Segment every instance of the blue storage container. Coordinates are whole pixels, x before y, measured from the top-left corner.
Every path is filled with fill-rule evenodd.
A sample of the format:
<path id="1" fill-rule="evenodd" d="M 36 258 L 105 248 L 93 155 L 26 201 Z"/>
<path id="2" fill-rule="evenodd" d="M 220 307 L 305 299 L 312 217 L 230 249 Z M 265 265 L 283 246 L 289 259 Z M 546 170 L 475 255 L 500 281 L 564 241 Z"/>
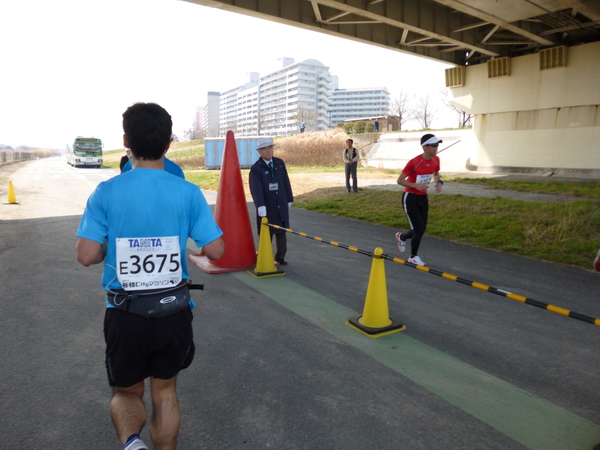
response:
<path id="1" fill-rule="evenodd" d="M 240 138 L 235 138 L 240 168 L 249 169 L 260 157 L 256 148 L 260 137 L 238 137 Z M 225 138 L 205 138 L 205 159 L 206 169 L 220 169 L 221 167 L 225 144 Z"/>

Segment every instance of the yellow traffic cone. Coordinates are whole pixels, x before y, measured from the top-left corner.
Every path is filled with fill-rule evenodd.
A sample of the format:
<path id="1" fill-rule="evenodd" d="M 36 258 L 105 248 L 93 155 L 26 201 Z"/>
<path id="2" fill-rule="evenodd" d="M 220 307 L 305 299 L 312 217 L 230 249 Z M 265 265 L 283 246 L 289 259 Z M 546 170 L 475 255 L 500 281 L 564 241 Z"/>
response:
<path id="1" fill-rule="evenodd" d="M 259 239 L 259 244 L 257 262 L 255 269 L 251 270 L 246 270 L 256 278 L 283 275 L 286 273 L 285 272 L 275 267 L 272 246 L 270 231 L 267 225 L 267 218 L 263 217 L 261 220 L 261 227 Z"/>
<path id="2" fill-rule="evenodd" d="M 7 200 L 8 201 L 3 204 L 18 204 L 20 203 L 16 201 L 16 196 L 14 190 L 13 183 L 12 185 L 12 180 L 8 180 L 8 191 Z"/>
<path id="3" fill-rule="evenodd" d="M 383 254 L 382 248 L 376 248 L 373 253 L 374 254 L 368 287 L 362 316 L 349 319 L 345 324 L 368 336 L 374 338 L 389 334 L 406 329 L 404 325 L 398 322 L 393 321 L 389 316 L 387 289 L 385 274 L 384 259 L 379 256 Z"/>

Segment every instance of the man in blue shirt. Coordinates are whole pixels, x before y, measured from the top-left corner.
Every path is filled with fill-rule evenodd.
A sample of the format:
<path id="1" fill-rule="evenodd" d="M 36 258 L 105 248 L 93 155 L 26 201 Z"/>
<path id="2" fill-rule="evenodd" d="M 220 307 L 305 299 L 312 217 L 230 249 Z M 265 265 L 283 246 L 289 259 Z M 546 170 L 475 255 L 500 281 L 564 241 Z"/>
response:
<path id="1" fill-rule="evenodd" d="M 125 450 L 147 449 L 139 435 L 146 421 L 146 411 L 143 400 L 146 378 L 150 378 L 153 411 L 151 434 L 156 449 L 175 449 L 179 429 L 180 413 L 175 386 L 177 374 L 191 364 L 194 354 L 192 315 L 193 302 L 189 296 L 187 281 L 186 242 L 191 237 L 211 260 L 220 259 L 225 249 L 222 234 L 199 187 L 165 171 L 164 156 L 171 142 L 172 123 L 170 115 L 160 105 L 137 103 L 128 108 L 123 115 L 124 145 L 132 151 L 132 170 L 99 184 L 90 197 L 76 234 L 78 238 L 76 249 L 77 260 L 85 267 L 104 262 L 102 285 L 107 292 L 104 331 L 106 346 L 106 364 L 108 379 L 113 392 L 110 408 L 114 425 Z"/>

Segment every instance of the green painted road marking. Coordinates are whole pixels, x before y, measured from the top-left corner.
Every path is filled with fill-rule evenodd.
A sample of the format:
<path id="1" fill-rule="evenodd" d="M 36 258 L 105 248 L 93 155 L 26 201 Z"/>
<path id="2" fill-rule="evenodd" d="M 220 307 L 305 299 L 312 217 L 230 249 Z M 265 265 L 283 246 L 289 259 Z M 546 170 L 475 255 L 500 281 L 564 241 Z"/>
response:
<path id="1" fill-rule="evenodd" d="M 419 385 L 529 448 L 543 450 L 589 450 L 600 441 L 600 426 L 558 407 L 523 390 L 416 340 L 400 332 L 374 339 L 367 337 L 345 325 L 345 321 L 358 313 L 283 277 L 255 278 L 246 272 L 235 272 L 233 276 L 276 302 L 392 369 Z"/>

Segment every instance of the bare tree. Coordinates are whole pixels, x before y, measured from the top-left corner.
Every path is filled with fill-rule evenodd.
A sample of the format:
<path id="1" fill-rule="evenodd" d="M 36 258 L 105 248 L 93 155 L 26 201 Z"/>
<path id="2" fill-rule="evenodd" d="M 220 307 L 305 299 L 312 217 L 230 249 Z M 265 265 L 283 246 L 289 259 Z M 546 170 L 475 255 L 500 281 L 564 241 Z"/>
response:
<path id="1" fill-rule="evenodd" d="M 456 106 L 450 102 L 450 93 L 449 89 L 442 89 L 441 92 L 444 97 L 444 101 L 445 105 L 457 115 L 458 121 L 458 128 L 463 128 L 472 126 L 472 120 L 473 116 L 469 113 Z"/>
<path id="2" fill-rule="evenodd" d="M 230 120 L 226 125 L 226 130 L 223 131 L 224 135 L 227 131 L 232 131 L 232 132 L 237 134 L 238 131 L 237 120 L 233 119 L 235 120 Z"/>
<path id="3" fill-rule="evenodd" d="M 269 128 L 269 126 L 272 126 L 272 122 L 274 118 L 274 115 L 270 113 L 268 114 L 259 110 L 256 118 L 256 135 L 260 136 L 263 130 Z"/>
<path id="4" fill-rule="evenodd" d="M 403 125 L 414 117 L 415 112 L 411 105 L 412 103 L 411 97 L 405 92 L 401 91 L 395 98 L 391 99 L 390 104 L 390 114 L 398 119 L 399 126 L 399 130 L 401 130 Z"/>
<path id="5" fill-rule="evenodd" d="M 458 117 L 458 127 L 461 128 L 471 127 L 472 125 L 472 121 L 473 115 L 451 104 L 451 108 L 457 113 Z"/>
<path id="6" fill-rule="evenodd" d="M 318 117 L 317 113 L 309 109 L 299 108 L 295 115 L 293 117 L 296 121 L 299 130 L 300 125 L 304 122 L 307 129 L 312 128 L 314 129 L 316 125 L 316 121 Z"/>
<path id="7" fill-rule="evenodd" d="M 194 123 L 193 132 L 191 138 L 191 139 L 196 140 L 204 139 L 206 136 L 206 132 L 201 124 L 200 124 L 196 122 Z"/>
<path id="8" fill-rule="evenodd" d="M 427 94 L 419 98 L 417 105 L 415 109 L 415 113 L 414 117 L 421 125 L 423 129 L 430 128 L 437 111 L 436 110 L 434 105 L 434 101 L 431 96 L 432 95 Z"/>

